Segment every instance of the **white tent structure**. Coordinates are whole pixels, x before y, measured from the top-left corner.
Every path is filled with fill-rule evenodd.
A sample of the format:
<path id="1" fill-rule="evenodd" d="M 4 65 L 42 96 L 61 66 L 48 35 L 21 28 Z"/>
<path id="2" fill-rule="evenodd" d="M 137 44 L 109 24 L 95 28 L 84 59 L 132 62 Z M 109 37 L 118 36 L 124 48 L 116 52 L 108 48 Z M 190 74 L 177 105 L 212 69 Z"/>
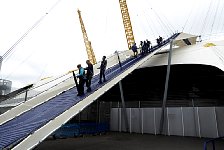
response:
<path id="1" fill-rule="evenodd" d="M 216 67 L 224 71 L 224 41 L 208 41 L 196 43 L 196 40 L 198 36 L 191 35 L 191 34 L 182 33 L 175 39 L 174 43 L 174 46 L 178 46 L 173 48 L 172 59 L 172 64 L 197 64 L 208 65 Z M 155 55 L 149 60 L 140 66 L 139 68 L 151 67 L 156 66 L 167 65 L 168 50 L 166 49 L 161 54 Z M 190 45 L 186 44 L 183 40 L 188 41 L 192 44 Z"/>

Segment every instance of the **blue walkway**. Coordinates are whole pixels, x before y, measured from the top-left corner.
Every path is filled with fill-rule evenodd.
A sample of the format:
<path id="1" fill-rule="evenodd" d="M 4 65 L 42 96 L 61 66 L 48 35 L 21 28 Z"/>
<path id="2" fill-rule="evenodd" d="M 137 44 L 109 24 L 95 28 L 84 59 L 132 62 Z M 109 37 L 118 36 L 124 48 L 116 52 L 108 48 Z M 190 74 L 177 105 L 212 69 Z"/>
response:
<path id="1" fill-rule="evenodd" d="M 119 64 L 116 65 L 108 69 L 107 70 L 105 74 L 106 74 L 107 82 L 102 84 L 98 84 L 99 76 L 99 75 L 94 76 L 92 80 L 92 92 L 86 94 L 80 97 L 76 97 L 77 93 L 76 87 L 74 87 L 66 91 L 44 103 L 30 110 L 11 120 L 7 122 L 0 126 L 0 149 L 7 148 L 11 148 L 9 147 L 14 146 L 20 142 L 35 131 L 43 126 L 70 108 L 75 105 L 86 97 L 91 94 L 95 91 L 114 78 L 119 75 L 127 69 L 143 58 L 148 55 L 140 55 L 136 58 L 130 58 L 122 62 L 122 68 L 121 70 Z M 178 33 L 173 35 L 173 36 L 166 40 L 160 45 L 155 46 L 151 49 L 155 50 L 163 46 L 168 44 L 171 38 L 175 39 L 174 38 L 178 36 L 179 34 Z"/>

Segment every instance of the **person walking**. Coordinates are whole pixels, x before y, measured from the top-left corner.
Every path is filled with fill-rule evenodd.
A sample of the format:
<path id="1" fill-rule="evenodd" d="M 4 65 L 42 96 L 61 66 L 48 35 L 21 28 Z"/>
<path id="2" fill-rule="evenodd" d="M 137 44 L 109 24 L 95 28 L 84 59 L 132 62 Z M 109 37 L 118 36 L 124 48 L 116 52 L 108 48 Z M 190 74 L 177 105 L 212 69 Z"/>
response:
<path id="1" fill-rule="evenodd" d="M 91 90 L 91 81 L 94 74 L 93 70 L 93 66 L 91 62 L 88 60 L 86 60 L 87 67 L 84 69 L 87 70 L 86 75 L 86 82 L 87 92 L 90 92 Z"/>
<path id="2" fill-rule="evenodd" d="M 104 80 L 105 83 L 106 81 L 105 74 L 106 66 L 107 68 L 107 63 L 106 56 L 103 56 L 100 67 L 97 69 L 100 69 L 100 78 L 98 83 L 102 83 L 102 76 Z"/>
<path id="3" fill-rule="evenodd" d="M 84 86 L 86 78 L 85 74 L 85 70 L 84 69 L 81 65 L 82 64 L 78 64 L 77 67 L 79 71 L 79 74 L 75 76 L 79 79 L 78 88 L 77 86 L 78 92 L 77 96 L 80 96 L 84 94 Z"/>

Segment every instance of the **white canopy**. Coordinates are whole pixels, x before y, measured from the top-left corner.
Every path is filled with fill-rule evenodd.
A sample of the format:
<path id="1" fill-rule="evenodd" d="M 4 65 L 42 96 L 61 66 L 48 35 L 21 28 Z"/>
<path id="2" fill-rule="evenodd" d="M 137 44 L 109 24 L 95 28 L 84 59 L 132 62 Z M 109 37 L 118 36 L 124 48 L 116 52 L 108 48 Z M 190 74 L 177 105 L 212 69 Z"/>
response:
<path id="1" fill-rule="evenodd" d="M 216 67 L 224 71 L 224 40 L 220 41 L 212 41 L 202 42 L 192 45 L 185 46 L 183 47 L 173 48 L 171 64 L 197 64 L 208 65 Z M 142 64 L 139 68 L 151 67 L 158 66 L 167 65 L 168 63 L 168 51 L 157 55 L 154 55 L 151 59 Z M 197 37 L 193 37 L 191 38 L 195 38 Z"/>

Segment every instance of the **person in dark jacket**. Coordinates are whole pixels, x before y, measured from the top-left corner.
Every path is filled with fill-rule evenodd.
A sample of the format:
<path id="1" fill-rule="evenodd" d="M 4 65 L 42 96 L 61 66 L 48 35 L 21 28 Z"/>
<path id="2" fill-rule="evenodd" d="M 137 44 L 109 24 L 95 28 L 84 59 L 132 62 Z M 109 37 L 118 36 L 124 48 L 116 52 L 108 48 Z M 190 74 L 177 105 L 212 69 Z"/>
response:
<path id="1" fill-rule="evenodd" d="M 131 48 L 133 52 L 135 58 L 136 56 L 137 58 L 138 53 L 136 44 L 135 42 Z"/>
<path id="2" fill-rule="evenodd" d="M 107 63 L 106 56 L 103 56 L 100 67 L 97 69 L 100 69 L 100 78 L 99 83 L 102 83 L 102 76 L 104 80 L 105 83 L 106 81 L 105 74 L 106 66 L 107 68 Z"/>
<path id="3" fill-rule="evenodd" d="M 87 70 L 86 75 L 86 82 L 87 92 L 90 92 L 91 90 L 91 81 L 94 74 L 93 70 L 93 66 L 91 62 L 88 60 L 86 60 L 87 67 L 84 69 Z"/>
<path id="4" fill-rule="evenodd" d="M 77 86 L 78 92 L 77 96 L 80 96 L 84 94 L 84 86 L 86 78 L 85 74 L 85 70 L 84 69 L 81 65 L 82 64 L 78 64 L 77 67 L 79 70 L 79 74 L 75 76 L 79 79 L 78 88 Z"/>

